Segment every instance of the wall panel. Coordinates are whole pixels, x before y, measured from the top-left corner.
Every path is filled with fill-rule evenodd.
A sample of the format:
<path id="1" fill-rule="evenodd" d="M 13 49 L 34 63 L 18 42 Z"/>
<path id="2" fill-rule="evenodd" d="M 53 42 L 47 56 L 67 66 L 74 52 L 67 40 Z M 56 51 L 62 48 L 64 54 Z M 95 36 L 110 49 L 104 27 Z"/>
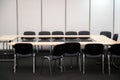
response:
<path id="1" fill-rule="evenodd" d="M 16 0 L 0 0 L 0 37 L 2 35 L 15 34 L 16 34 Z"/>
<path id="2" fill-rule="evenodd" d="M 91 33 L 94 34 L 98 34 L 101 32 L 99 31 L 104 31 L 104 30 L 113 32 L 113 0 L 91 0 Z"/>
<path id="3" fill-rule="evenodd" d="M 120 39 L 120 0 L 115 0 L 115 26 L 114 33 L 118 33 L 119 35 L 119 41 Z"/>
<path id="4" fill-rule="evenodd" d="M 40 30 L 41 32 L 41 8 L 40 3 L 41 5 L 41 0 L 18 0 L 18 26 L 19 34 L 23 34 L 24 31 L 35 31 L 36 33 L 37 35 Z"/>
<path id="5" fill-rule="evenodd" d="M 66 30 L 69 31 L 74 30 L 74 31 L 89 30 L 89 0 L 67 0 L 67 15 L 66 13 L 67 17 L 66 15 L 67 21 L 65 22 L 67 22 L 66 26 Z"/>
<path id="6" fill-rule="evenodd" d="M 42 16 L 43 22 L 42 20 L 43 24 L 42 29 L 44 32 L 44 30 L 48 31 L 52 31 L 50 32 L 58 30 L 63 31 L 65 30 L 65 0 L 43 0 L 43 9 L 42 7 L 43 11 L 42 10 L 43 18 Z"/>

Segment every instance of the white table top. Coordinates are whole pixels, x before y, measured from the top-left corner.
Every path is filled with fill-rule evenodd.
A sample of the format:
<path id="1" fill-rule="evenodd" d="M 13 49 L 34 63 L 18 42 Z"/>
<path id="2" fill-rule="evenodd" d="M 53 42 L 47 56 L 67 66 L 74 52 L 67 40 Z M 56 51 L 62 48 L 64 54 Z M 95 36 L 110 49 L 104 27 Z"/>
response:
<path id="1" fill-rule="evenodd" d="M 118 43 L 120 43 L 120 42 L 118 42 L 106 37 L 107 36 L 99 35 L 8 35 L 0 37 L 0 41 L 3 40 L 8 40 L 6 39 L 10 40 L 11 38 L 11 40 L 19 37 L 36 37 L 36 38 L 40 37 L 44 38 L 45 37 L 51 37 L 49 38 L 56 37 L 65 37 L 63 38 L 68 37 L 78 37 L 78 38 L 82 37 L 80 38 L 85 37 L 89 37 L 95 41 L 93 42 L 78 42 L 83 45 L 90 43 L 100 43 L 106 45 L 110 45 Z M 30 43 L 34 45 L 53 45 L 62 44 L 66 42 L 12 42 L 10 43 L 9 44 L 9 45 L 13 45 L 17 43 Z"/>
<path id="2" fill-rule="evenodd" d="M 0 41 L 11 41 L 17 38 L 17 35 L 2 35 L 4 36 L 0 36 Z"/>

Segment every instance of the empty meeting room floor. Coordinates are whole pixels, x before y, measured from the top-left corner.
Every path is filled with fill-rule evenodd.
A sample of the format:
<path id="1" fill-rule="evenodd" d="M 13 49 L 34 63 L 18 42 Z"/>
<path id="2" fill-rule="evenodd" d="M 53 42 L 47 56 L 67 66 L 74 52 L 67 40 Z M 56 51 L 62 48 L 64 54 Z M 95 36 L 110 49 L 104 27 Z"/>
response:
<path id="1" fill-rule="evenodd" d="M 110 77 L 107 72 L 107 65 L 105 65 L 105 74 L 102 74 L 101 69 L 101 64 L 96 63 L 100 61 L 100 59 L 96 59 L 96 61 L 92 61 L 95 59 L 87 59 L 86 62 L 86 72 L 84 76 L 81 71 L 80 73 L 78 69 L 79 68 L 77 68 L 75 63 L 75 59 L 73 57 L 73 67 L 71 70 L 69 66 L 70 64 L 70 60 L 67 58 L 64 59 L 65 69 L 65 71 L 64 72 L 60 72 L 59 68 L 55 68 L 55 71 L 53 68 L 53 73 L 51 76 L 49 73 L 49 68 L 48 61 L 45 61 L 45 62 L 42 68 L 40 58 L 38 55 L 36 58 L 36 72 L 34 75 L 32 72 L 32 62 L 31 58 L 23 58 L 18 61 L 19 63 L 19 67 L 18 65 L 16 74 L 14 74 L 13 69 L 13 62 L 0 62 L 0 80 L 120 80 L 120 68 L 118 69 L 117 69 L 113 67 L 110 68 L 112 68 Z"/>

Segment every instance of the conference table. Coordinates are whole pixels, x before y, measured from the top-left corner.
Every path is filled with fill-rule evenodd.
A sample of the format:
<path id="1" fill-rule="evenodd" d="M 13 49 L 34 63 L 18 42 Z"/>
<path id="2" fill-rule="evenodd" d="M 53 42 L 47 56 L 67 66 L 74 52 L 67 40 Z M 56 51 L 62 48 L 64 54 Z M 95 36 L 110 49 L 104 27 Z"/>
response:
<path id="1" fill-rule="evenodd" d="M 66 43 L 66 41 L 62 42 L 51 42 L 53 41 L 47 42 L 37 42 L 39 41 L 33 42 L 27 42 L 15 41 L 16 39 L 24 37 L 29 38 L 34 38 L 32 37 L 36 38 L 36 40 L 39 38 L 52 38 L 50 39 L 55 38 L 61 38 L 61 37 L 65 39 L 66 38 L 76 38 L 80 39 L 76 42 L 78 42 L 82 45 L 84 45 L 90 43 L 100 43 L 104 45 L 110 45 L 120 43 L 120 42 L 116 41 L 113 40 L 103 35 L 9 35 L 5 36 L 5 40 L 3 35 L 2 37 L 2 41 L 11 41 L 7 43 L 9 44 L 7 45 L 11 45 L 11 46 L 17 43 L 31 43 L 33 45 L 37 45 L 35 46 L 39 45 L 46 46 L 50 46 L 51 45 L 52 46 L 60 44 Z M 87 39 L 87 38 L 91 40 L 91 41 L 88 40 L 88 41 L 84 39 Z M 0 36 L 0 40 L 1 42 L 1 38 Z M 83 41 L 80 40 L 81 38 L 82 40 Z"/>
<path id="2" fill-rule="evenodd" d="M 66 41 L 62 42 L 51 42 L 53 41 L 47 42 L 37 42 L 39 41 L 33 42 L 23 42 L 19 41 L 18 42 L 19 38 L 24 38 L 22 37 L 26 38 L 24 37 L 29 38 L 34 38 L 32 37 L 36 38 L 36 40 L 40 38 L 52 38 L 50 39 L 55 38 L 61 38 L 61 37 L 65 39 L 66 38 L 78 38 L 78 41 L 76 42 L 78 42 L 82 45 L 84 45 L 90 43 L 100 43 L 104 45 L 110 45 L 118 43 L 120 43 L 120 42 L 116 41 L 113 40 L 103 35 L 2 35 L 4 36 L 0 36 L 0 42 L 5 43 L 6 43 L 6 49 L 8 49 L 7 45 L 8 47 L 8 45 L 11 46 L 17 43 L 31 43 L 33 45 L 37 45 L 35 46 L 40 45 L 44 45 L 42 46 L 46 45 L 45 46 L 49 45 L 47 46 L 52 45 L 50 46 L 54 45 L 66 43 Z M 87 38 L 91 40 L 92 41 L 87 41 L 84 39 L 88 39 Z M 3 44 L 3 50 L 5 48 Z M 82 40 L 83 41 L 80 40 L 81 38 Z"/>

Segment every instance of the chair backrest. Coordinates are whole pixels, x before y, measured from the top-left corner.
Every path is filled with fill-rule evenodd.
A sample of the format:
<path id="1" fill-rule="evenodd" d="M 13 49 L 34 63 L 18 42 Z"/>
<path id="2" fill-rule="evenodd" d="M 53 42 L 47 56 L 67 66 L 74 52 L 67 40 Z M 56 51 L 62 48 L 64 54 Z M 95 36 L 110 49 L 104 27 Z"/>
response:
<path id="1" fill-rule="evenodd" d="M 52 35 L 63 35 L 65 34 L 61 31 L 54 31 L 53 30 Z"/>
<path id="2" fill-rule="evenodd" d="M 50 35 L 50 32 L 48 31 L 43 31 L 39 32 L 39 35 Z M 41 39 L 51 39 L 48 37 L 44 37 L 46 38 L 38 38 Z"/>
<path id="3" fill-rule="evenodd" d="M 64 54 L 65 52 L 64 47 L 65 49 L 65 44 L 61 44 L 54 46 L 52 53 L 53 56 L 60 56 Z"/>
<path id="4" fill-rule="evenodd" d="M 23 54 L 21 55 L 33 54 L 33 45 L 29 43 L 18 43 L 13 46 L 13 47 L 15 51 L 15 54 Z"/>
<path id="5" fill-rule="evenodd" d="M 90 32 L 88 31 L 79 31 L 78 34 L 81 35 L 90 35 Z"/>
<path id="6" fill-rule="evenodd" d="M 109 31 L 102 31 L 101 30 L 100 35 L 103 35 L 109 38 L 111 38 L 111 32 Z"/>
<path id="7" fill-rule="evenodd" d="M 118 39 L 118 34 L 113 34 L 113 40 L 117 41 Z"/>
<path id="8" fill-rule="evenodd" d="M 50 32 L 48 31 L 43 31 L 39 32 L 39 35 L 50 35 Z"/>
<path id="9" fill-rule="evenodd" d="M 64 50 L 65 48 L 65 53 L 69 54 L 80 53 L 81 52 L 81 48 L 80 43 L 75 42 L 73 43 L 65 43 L 65 47 Z"/>
<path id="10" fill-rule="evenodd" d="M 109 50 L 110 52 L 110 54 L 115 55 L 116 55 L 120 56 L 120 44 L 115 44 L 111 46 Z"/>
<path id="11" fill-rule="evenodd" d="M 64 35 L 64 32 L 60 31 L 54 31 L 53 30 L 52 35 Z M 63 37 L 58 37 L 60 38 L 52 38 L 55 39 L 63 39 Z"/>
<path id="12" fill-rule="evenodd" d="M 64 34 L 67 35 L 77 35 L 77 32 L 75 31 L 68 31 Z M 77 39 L 75 37 L 73 38 L 64 38 L 67 39 Z"/>
<path id="13" fill-rule="evenodd" d="M 67 35 L 77 35 L 77 32 L 75 31 L 68 31 L 64 34 Z"/>
<path id="14" fill-rule="evenodd" d="M 25 35 L 35 35 L 35 32 L 33 31 L 26 31 L 22 34 Z M 24 37 L 21 39 L 26 39 L 31 40 L 36 39 L 34 37 L 28 38 L 24 38 Z"/>
<path id="15" fill-rule="evenodd" d="M 78 34 L 81 35 L 90 35 L 90 32 L 88 31 L 79 31 Z M 82 39 L 88 39 L 90 37 L 81 37 L 83 38 L 79 38 Z"/>
<path id="16" fill-rule="evenodd" d="M 92 56 L 96 55 L 94 56 L 99 55 L 104 53 L 104 45 L 102 44 L 86 44 L 85 46 L 84 53 L 90 55 L 94 55 Z"/>

